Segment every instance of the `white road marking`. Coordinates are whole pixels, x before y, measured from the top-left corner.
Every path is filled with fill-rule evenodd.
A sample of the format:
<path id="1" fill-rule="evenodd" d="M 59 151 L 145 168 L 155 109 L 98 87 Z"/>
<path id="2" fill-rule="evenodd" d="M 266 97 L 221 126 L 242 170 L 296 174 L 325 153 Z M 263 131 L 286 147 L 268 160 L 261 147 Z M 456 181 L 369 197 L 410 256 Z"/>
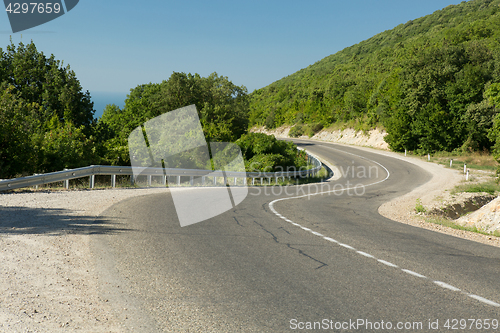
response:
<path id="1" fill-rule="evenodd" d="M 448 284 L 441 281 L 432 281 L 439 286 L 440 286 L 447 289 L 454 291 L 461 291 L 460 289 Z"/>
<path id="2" fill-rule="evenodd" d="M 380 259 L 377 260 L 377 261 L 385 265 L 396 268 L 400 268 L 398 266 L 394 264 L 384 260 Z"/>
<path id="3" fill-rule="evenodd" d="M 500 304 L 497 303 L 482 297 L 477 295 L 472 294 L 468 294 L 468 296 L 479 301 L 492 306 L 499 307 L 500 307 Z"/>
<path id="4" fill-rule="evenodd" d="M 323 237 L 323 239 L 324 239 L 331 242 L 336 243 L 340 243 L 334 239 L 333 239 L 329 237 Z"/>
<path id="5" fill-rule="evenodd" d="M 343 247 L 351 250 L 356 250 L 355 248 L 350 246 L 346 244 L 340 243 L 337 244 Z"/>
<path id="6" fill-rule="evenodd" d="M 375 258 L 374 256 L 365 252 L 361 251 L 357 251 L 357 253 L 369 258 Z"/>
<path id="7" fill-rule="evenodd" d="M 411 275 L 421 278 L 428 278 L 425 276 L 410 270 L 404 269 L 402 269 L 402 271 Z"/>
<path id="8" fill-rule="evenodd" d="M 353 247 L 321 234 L 292 221 L 279 213 L 274 209 L 274 204 L 280 201 L 314 196 L 314 195 L 338 192 L 343 192 L 347 190 L 354 190 L 354 187 L 345 189 L 327 191 L 292 197 L 282 198 L 274 200 L 269 203 L 269 208 L 275 215 L 289 223 L 313 234 L 321 237 L 329 242 L 336 243 L 341 246 L 348 249 L 353 250 L 357 253 L 366 257 L 375 259 L 379 262 L 390 267 L 399 268 L 399 266 L 387 261 L 375 257 L 365 252 L 357 250 Z M 464 294 L 483 303 L 491 306 L 500 307 L 500 304 L 477 295 L 461 292 Z M 387 177 L 380 181 L 363 186 L 372 186 L 383 182 L 390 177 L 390 172 L 382 164 L 364 157 L 352 153 L 344 152 L 372 162 L 377 164 L 387 172 Z M 462 291 L 459 289 L 441 281 L 432 281 L 437 285 L 452 291 Z M 416 272 L 406 269 L 400 269 L 404 272 L 419 278 L 427 279 L 427 277 Z M 321 145 L 322 146 L 330 149 L 337 150 L 333 148 Z"/>

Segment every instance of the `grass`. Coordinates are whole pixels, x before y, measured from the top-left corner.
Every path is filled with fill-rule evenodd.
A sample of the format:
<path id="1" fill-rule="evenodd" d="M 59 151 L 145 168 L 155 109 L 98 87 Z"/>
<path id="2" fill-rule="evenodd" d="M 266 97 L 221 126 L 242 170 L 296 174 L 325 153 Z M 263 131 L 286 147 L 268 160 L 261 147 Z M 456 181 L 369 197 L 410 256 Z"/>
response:
<path id="1" fill-rule="evenodd" d="M 467 169 L 483 170 L 490 171 L 496 171 L 499 165 L 497 161 L 489 153 L 483 152 L 461 153 L 439 152 L 431 154 L 430 162 L 438 163 L 445 166 L 450 169 L 450 160 L 453 160 L 451 168 L 459 170 L 463 170 L 465 164 Z M 413 152 L 408 152 L 408 155 L 414 156 L 426 161 L 428 160 L 428 155 L 417 155 Z"/>
<path id="2" fill-rule="evenodd" d="M 451 192 L 452 195 L 465 192 L 468 193 L 483 193 L 481 192 L 487 193 L 491 195 L 495 195 L 496 193 L 500 192 L 500 184 L 498 184 L 496 180 L 492 180 L 484 183 L 474 184 L 464 184 L 456 186 Z"/>
<path id="3" fill-rule="evenodd" d="M 500 237 L 500 231 L 497 230 L 493 232 L 486 232 L 474 226 L 472 227 L 463 226 L 455 223 L 452 221 L 445 218 L 442 218 L 434 217 L 432 218 L 427 218 L 426 221 L 432 223 L 452 228 L 454 229 L 467 231 L 481 234 L 489 236 Z"/>
<path id="4" fill-rule="evenodd" d="M 483 152 L 459 153 L 439 152 L 430 155 L 430 162 L 443 165 L 447 168 L 450 168 L 450 160 L 452 160 L 451 167 L 453 169 L 463 171 L 465 164 L 467 169 L 487 171 L 491 171 L 492 176 L 491 179 L 480 183 L 464 183 L 455 187 L 449 194 L 455 195 L 459 193 L 487 193 L 491 195 L 498 195 L 500 191 L 499 179 L 493 176 L 499 165 L 497 161 L 489 153 Z M 483 231 L 475 226 L 463 226 L 456 223 L 452 220 L 442 217 L 436 217 L 424 217 L 427 222 L 449 227 L 454 229 L 472 232 L 490 236 L 500 237 L 500 231 L 495 231 L 491 233 Z M 418 213 L 425 213 L 426 209 L 422 204 L 420 199 L 417 199 L 415 210 Z M 418 155 L 413 152 L 407 152 L 408 156 L 412 156 L 420 158 L 421 160 L 428 161 L 428 155 Z"/>
<path id="5" fill-rule="evenodd" d="M 422 205 L 421 200 L 419 197 L 416 201 L 415 211 L 418 213 L 424 213 L 426 212 L 426 208 Z"/>

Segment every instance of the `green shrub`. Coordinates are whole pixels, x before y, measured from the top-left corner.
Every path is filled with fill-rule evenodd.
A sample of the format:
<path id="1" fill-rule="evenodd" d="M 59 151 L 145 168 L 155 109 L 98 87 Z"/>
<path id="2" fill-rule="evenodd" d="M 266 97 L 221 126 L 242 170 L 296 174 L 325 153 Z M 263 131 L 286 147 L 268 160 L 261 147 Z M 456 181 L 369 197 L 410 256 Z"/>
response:
<path id="1" fill-rule="evenodd" d="M 317 124 L 312 124 L 311 127 L 312 132 L 315 134 L 322 130 L 323 128 L 324 127 L 322 123 L 315 123 Z"/>
<path id="2" fill-rule="evenodd" d="M 420 198 L 419 197 L 416 201 L 415 211 L 418 213 L 424 213 L 426 212 L 426 208 L 423 205 Z"/>
<path id="3" fill-rule="evenodd" d="M 241 149 L 243 157 L 245 161 L 246 170 L 251 172 L 256 171 L 266 171 L 270 172 L 284 170 L 286 171 L 289 167 L 301 168 L 307 166 L 307 158 L 305 152 L 297 150 L 297 146 L 292 142 L 278 140 L 273 136 L 268 135 L 261 133 L 249 133 L 244 135 L 235 142 Z"/>
<path id="4" fill-rule="evenodd" d="M 288 135 L 290 136 L 288 137 L 295 137 L 293 138 L 299 137 L 303 135 L 304 135 L 304 126 L 300 125 L 294 125 L 290 130 Z"/>

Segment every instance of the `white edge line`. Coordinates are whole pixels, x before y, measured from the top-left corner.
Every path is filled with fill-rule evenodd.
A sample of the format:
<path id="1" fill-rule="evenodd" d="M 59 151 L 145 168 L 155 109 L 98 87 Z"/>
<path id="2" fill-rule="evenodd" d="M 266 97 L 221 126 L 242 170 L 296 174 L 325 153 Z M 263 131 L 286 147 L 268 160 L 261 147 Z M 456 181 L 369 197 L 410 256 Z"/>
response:
<path id="1" fill-rule="evenodd" d="M 365 252 L 361 251 L 357 251 L 357 253 L 366 257 L 371 258 L 375 258 L 374 256 Z"/>
<path id="2" fill-rule="evenodd" d="M 477 295 L 472 294 L 468 294 L 468 296 L 479 301 L 487 304 L 492 306 L 499 307 L 500 307 L 500 304 L 497 303 L 482 297 Z"/>
<path id="3" fill-rule="evenodd" d="M 377 261 L 385 265 L 396 268 L 400 268 L 398 266 L 394 264 L 384 260 L 380 259 L 377 260 Z"/>
<path id="4" fill-rule="evenodd" d="M 323 239 L 324 239 L 331 242 L 336 243 L 340 243 L 338 241 L 329 237 L 323 237 Z"/>
<path id="5" fill-rule="evenodd" d="M 362 251 L 359 251 L 349 245 L 341 243 L 329 237 L 326 237 L 321 234 L 292 221 L 277 212 L 274 208 L 274 203 L 281 201 L 313 196 L 314 195 L 337 192 L 338 190 L 319 192 L 312 194 L 277 199 L 269 203 L 270 210 L 276 215 L 282 219 L 306 231 L 308 231 L 328 241 L 333 242 L 347 249 L 354 250 L 359 254 L 369 258 L 373 258 L 385 265 L 390 267 L 399 268 L 397 265 L 381 259 L 378 259 L 371 255 Z M 475 294 L 463 293 L 476 300 L 491 306 L 500 307 L 500 304 Z M 388 179 L 390 176 L 389 170 L 379 163 L 364 157 L 348 152 L 344 152 L 375 163 L 382 167 L 387 173 L 387 177 L 380 181 L 366 185 L 363 185 L 364 187 L 371 186 L 381 183 Z M 461 291 L 460 289 L 441 281 L 432 281 L 439 286 L 454 291 Z M 421 278 L 427 279 L 427 277 L 413 271 L 405 269 L 400 269 L 406 273 Z M 333 150 L 337 150 L 335 148 L 324 146 Z M 340 191 L 344 191 L 347 189 L 343 189 Z"/>
<path id="6" fill-rule="evenodd" d="M 337 244 L 348 249 L 352 250 L 356 250 L 356 249 L 346 244 L 340 243 Z"/>
<path id="7" fill-rule="evenodd" d="M 402 269 L 402 271 L 411 275 L 421 278 L 428 278 L 425 276 L 410 270 L 404 269 Z"/>
<path id="8" fill-rule="evenodd" d="M 448 289 L 452 291 L 461 291 L 460 289 L 446 283 L 441 281 L 432 281 L 436 284 L 441 287 Z"/>

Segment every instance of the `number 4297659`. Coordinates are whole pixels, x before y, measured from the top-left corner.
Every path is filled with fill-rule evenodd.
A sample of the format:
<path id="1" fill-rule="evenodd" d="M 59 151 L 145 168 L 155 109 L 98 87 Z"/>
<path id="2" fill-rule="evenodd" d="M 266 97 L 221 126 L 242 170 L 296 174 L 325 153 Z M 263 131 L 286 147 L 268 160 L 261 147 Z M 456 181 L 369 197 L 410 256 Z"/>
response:
<path id="1" fill-rule="evenodd" d="M 467 319 L 469 320 L 463 319 L 448 319 L 443 326 L 449 330 L 456 330 L 461 329 L 459 330 L 474 329 L 484 329 L 486 330 L 491 329 L 495 329 L 495 330 L 499 328 L 499 321 L 496 319 Z"/>
<path id="2" fill-rule="evenodd" d="M 11 3 L 6 7 L 6 11 L 10 14 L 24 14 L 28 13 L 49 14 L 53 13 L 58 14 L 61 10 L 61 5 L 58 3 Z"/>

